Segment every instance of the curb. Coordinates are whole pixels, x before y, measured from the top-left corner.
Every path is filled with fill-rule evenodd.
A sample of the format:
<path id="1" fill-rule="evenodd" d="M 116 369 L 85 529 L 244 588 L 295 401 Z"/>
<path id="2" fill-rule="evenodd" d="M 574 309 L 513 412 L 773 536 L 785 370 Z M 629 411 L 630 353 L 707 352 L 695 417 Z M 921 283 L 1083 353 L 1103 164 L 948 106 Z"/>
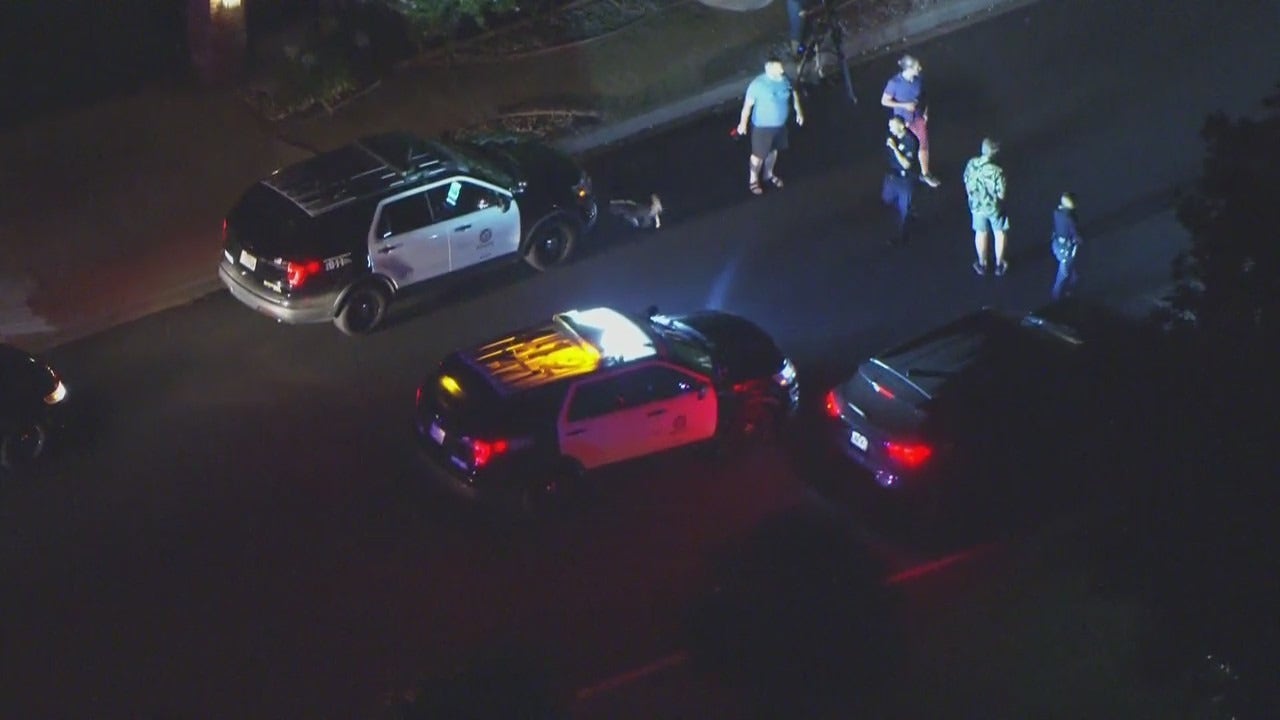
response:
<path id="1" fill-rule="evenodd" d="M 864 60 L 887 52 L 891 46 L 905 42 L 918 42 L 1034 4 L 1039 0 L 961 0 L 902 18 L 849 38 L 845 44 L 846 58 Z M 691 120 L 721 105 L 740 98 L 749 79 L 758 73 L 753 69 L 721 82 L 699 94 L 586 133 L 561 139 L 552 144 L 571 155 L 601 149 Z"/>
<path id="2" fill-rule="evenodd" d="M 1033 4 L 1039 0 L 959 0 L 943 6 L 905 17 L 849 39 L 846 45 L 846 57 L 862 60 L 879 55 L 904 42 L 918 42 Z M 600 150 L 693 120 L 710 110 L 740 97 L 746 80 L 755 72 L 745 72 L 695 96 L 676 101 L 646 113 L 579 135 L 563 138 L 551 144 L 572 155 Z M 189 282 L 173 289 L 161 291 L 150 300 L 52 332 L 17 337 L 24 346 L 37 353 L 75 342 L 161 311 L 188 304 L 222 289 L 222 284 L 212 272 L 208 278 Z M 215 256 L 210 259 L 211 268 L 216 262 Z"/>

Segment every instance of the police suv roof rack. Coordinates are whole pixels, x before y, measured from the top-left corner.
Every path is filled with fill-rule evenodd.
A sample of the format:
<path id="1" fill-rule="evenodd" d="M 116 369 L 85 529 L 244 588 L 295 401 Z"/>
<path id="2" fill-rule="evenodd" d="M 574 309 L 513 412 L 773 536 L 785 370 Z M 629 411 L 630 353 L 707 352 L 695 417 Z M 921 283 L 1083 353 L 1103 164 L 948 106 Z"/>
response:
<path id="1" fill-rule="evenodd" d="M 407 133 L 393 132 L 368 137 L 277 171 L 263 182 L 290 200 L 313 217 L 350 202 L 390 191 L 398 187 L 453 168 L 449 160 L 434 144 Z"/>
<path id="2" fill-rule="evenodd" d="M 584 341 L 575 334 L 568 333 L 557 323 L 508 336 L 461 354 L 463 359 L 485 375 L 498 392 L 507 394 L 540 386 L 555 380 L 589 372 L 598 366 L 599 356 L 584 346 Z"/>

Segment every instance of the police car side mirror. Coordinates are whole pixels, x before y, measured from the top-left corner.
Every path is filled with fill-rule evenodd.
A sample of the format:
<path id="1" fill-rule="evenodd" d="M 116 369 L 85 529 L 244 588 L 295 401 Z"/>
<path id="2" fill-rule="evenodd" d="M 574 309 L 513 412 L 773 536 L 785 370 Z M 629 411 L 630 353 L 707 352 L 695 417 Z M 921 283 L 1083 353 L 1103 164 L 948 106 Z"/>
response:
<path id="1" fill-rule="evenodd" d="M 703 383 L 699 383 L 697 390 L 697 396 L 700 401 L 706 398 L 709 392 L 709 386 Z"/>
<path id="2" fill-rule="evenodd" d="M 512 203 L 511 198 L 505 195 L 499 195 L 498 201 L 501 208 L 504 213 L 510 210 Z"/>

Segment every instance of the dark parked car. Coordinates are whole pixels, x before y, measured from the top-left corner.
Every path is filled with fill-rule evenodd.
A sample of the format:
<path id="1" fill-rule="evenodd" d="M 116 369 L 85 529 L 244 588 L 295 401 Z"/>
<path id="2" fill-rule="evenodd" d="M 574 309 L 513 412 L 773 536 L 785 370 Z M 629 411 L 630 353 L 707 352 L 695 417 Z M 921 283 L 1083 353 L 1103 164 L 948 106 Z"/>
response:
<path id="1" fill-rule="evenodd" d="M 592 470 L 683 446 L 724 437 L 767 437 L 797 408 L 799 393 L 794 367 L 762 329 L 742 317 L 710 310 L 671 318 L 652 312 L 636 318 L 605 307 L 557 314 L 547 322 L 500 336 L 491 342 L 450 354 L 426 377 L 416 394 L 416 428 L 419 440 L 431 465 L 467 496 L 517 500 L 527 507 L 559 494 Z"/>
<path id="2" fill-rule="evenodd" d="M 424 140 L 402 132 L 371 136 L 278 171 L 248 188 L 224 221 L 224 253 L 218 270 L 222 281 L 237 300 L 283 323 L 333 322 L 346 334 L 368 333 L 381 323 L 391 300 L 410 287 L 462 281 L 507 262 L 523 260 L 541 270 L 568 260 L 578 239 L 594 225 L 598 212 L 589 177 L 571 158 L 547 146 L 531 142 L 473 144 Z"/>
<path id="3" fill-rule="evenodd" d="M 61 411 L 66 402 L 68 391 L 58 374 L 42 360 L 20 349 L 0 343 L 0 472 L 19 471 L 36 461 L 46 450 L 53 435 L 62 423 Z"/>
<path id="4" fill-rule="evenodd" d="M 825 394 L 823 406 L 830 446 L 864 470 L 867 486 L 888 497 L 929 505 L 963 500 L 969 505 L 983 505 L 996 498 L 1050 494 L 1055 478 L 1079 485 L 1079 474 L 1103 465 L 1117 438 L 1114 428 L 1122 403 L 1114 394 L 1124 370 L 1091 350 L 1085 325 L 1069 323 L 1072 313 L 1012 315 L 985 308 L 865 360 L 853 375 Z"/>

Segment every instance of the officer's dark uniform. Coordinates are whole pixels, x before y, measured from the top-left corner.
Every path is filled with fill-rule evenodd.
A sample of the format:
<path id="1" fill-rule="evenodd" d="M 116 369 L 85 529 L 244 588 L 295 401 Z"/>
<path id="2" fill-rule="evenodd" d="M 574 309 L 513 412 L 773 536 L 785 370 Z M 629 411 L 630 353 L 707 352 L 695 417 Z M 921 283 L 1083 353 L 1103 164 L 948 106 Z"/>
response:
<path id="1" fill-rule="evenodd" d="M 909 161 L 908 167 L 903 168 L 894 152 L 886 146 L 884 150 L 887 162 L 887 171 L 882 190 L 882 200 L 897 211 L 900 241 L 906 241 L 908 233 L 908 224 L 911 217 L 913 193 L 919 177 L 919 163 L 918 159 L 919 141 L 908 129 L 900 139 L 890 134 L 889 138 L 893 141 L 898 149 Z"/>

